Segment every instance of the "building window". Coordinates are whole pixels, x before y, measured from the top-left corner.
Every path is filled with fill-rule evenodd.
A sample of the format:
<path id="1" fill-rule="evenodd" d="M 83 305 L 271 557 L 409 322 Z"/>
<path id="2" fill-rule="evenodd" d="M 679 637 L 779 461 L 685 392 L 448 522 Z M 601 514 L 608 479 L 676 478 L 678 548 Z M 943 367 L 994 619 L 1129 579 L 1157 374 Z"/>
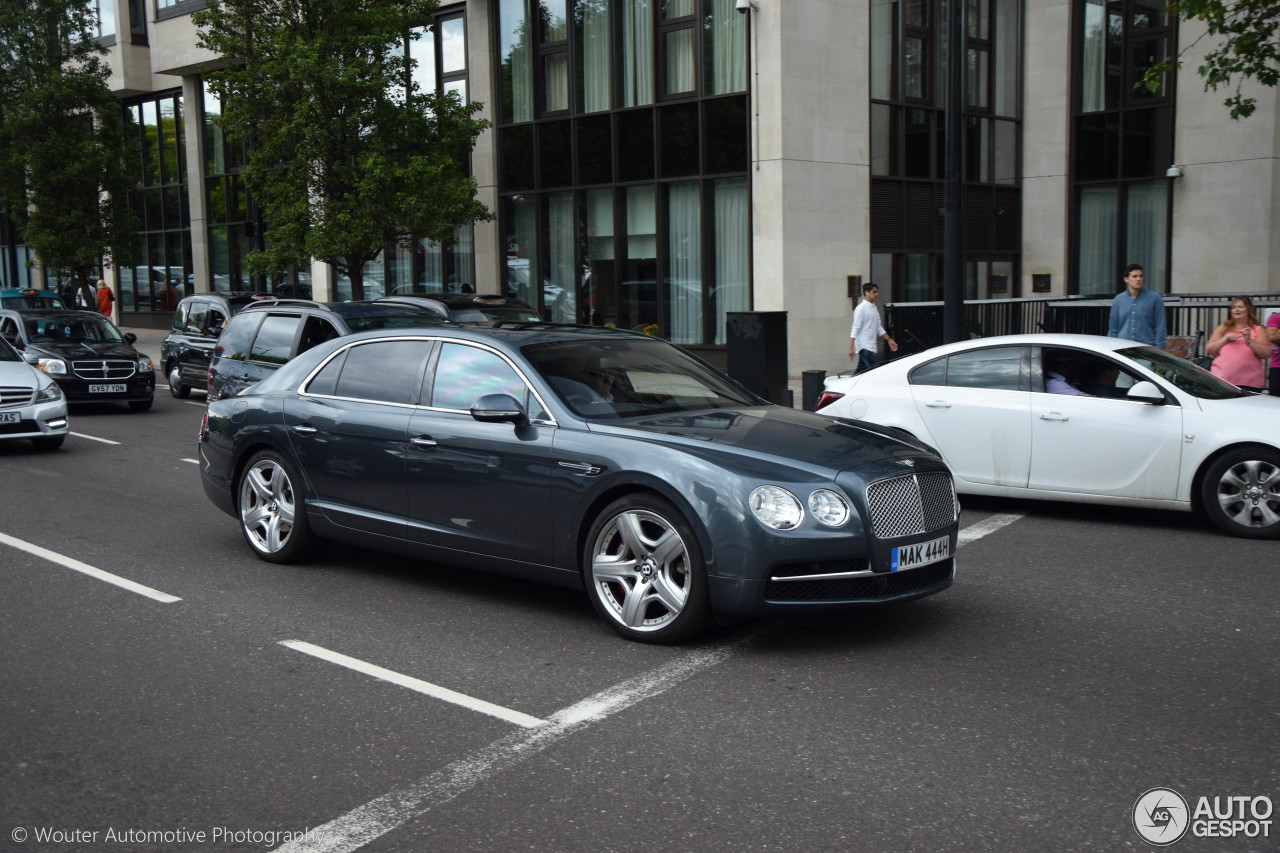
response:
<path id="1" fill-rule="evenodd" d="M 137 135 L 141 156 L 136 165 L 139 180 L 136 188 L 129 193 L 129 203 L 143 224 L 139 237 L 143 261 L 139 266 L 119 268 L 119 298 L 121 311 L 170 311 L 192 279 L 188 186 L 185 165 L 186 146 L 183 101 L 180 90 L 125 102 L 123 107 L 126 131 Z"/>
<path id="2" fill-rule="evenodd" d="M 690 346 L 723 345 L 725 313 L 750 306 L 747 72 L 747 17 L 735 11 L 733 0 L 500 0 L 497 25 L 502 106 L 500 111 L 500 229 L 506 244 L 505 277 L 508 295 L 528 301 L 550 318 L 646 330 Z"/>
<path id="3" fill-rule="evenodd" d="M 1074 11 L 1078 50 L 1075 60 L 1072 181 L 1074 186 L 1073 253 L 1074 272 L 1069 291 L 1085 295 L 1110 295 L 1119 291 L 1124 267 L 1134 262 L 1144 265 L 1147 286 L 1158 292 L 1167 292 L 1171 190 L 1163 175 L 1173 160 L 1173 112 L 1171 88 L 1165 80 L 1153 92 L 1137 85 L 1149 67 L 1175 49 L 1174 21 L 1158 0 L 1076 0 Z"/>
<path id="4" fill-rule="evenodd" d="M 946 56 L 946 0 L 870 0 L 870 142 L 872 185 L 872 252 L 879 259 L 876 282 L 889 301 L 929 301 L 942 299 L 942 270 L 945 161 L 945 90 L 950 68 Z M 961 74 L 964 101 L 962 152 L 965 216 L 965 253 L 969 298 L 1018 297 L 1016 266 L 1021 247 L 1020 122 L 1020 41 L 1022 0 L 964 0 L 964 55 L 956 71 Z"/>
<path id="5" fill-rule="evenodd" d="M 115 5 L 114 0 L 94 0 L 92 6 L 96 11 L 97 20 L 94 33 L 100 42 L 109 45 L 115 43 L 116 32 Z"/>

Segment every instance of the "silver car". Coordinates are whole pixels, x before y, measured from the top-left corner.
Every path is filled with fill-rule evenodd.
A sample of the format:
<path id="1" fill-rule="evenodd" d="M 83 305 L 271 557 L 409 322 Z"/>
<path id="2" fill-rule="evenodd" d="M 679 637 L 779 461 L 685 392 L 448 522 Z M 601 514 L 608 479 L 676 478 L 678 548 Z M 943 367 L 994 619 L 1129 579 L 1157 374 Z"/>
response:
<path id="1" fill-rule="evenodd" d="M 69 430 L 66 400 L 57 383 L 47 375 L 26 362 L 6 341 L 0 341 L 0 440 L 29 439 L 38 450 L 52 450 L 61 446 Z"/>

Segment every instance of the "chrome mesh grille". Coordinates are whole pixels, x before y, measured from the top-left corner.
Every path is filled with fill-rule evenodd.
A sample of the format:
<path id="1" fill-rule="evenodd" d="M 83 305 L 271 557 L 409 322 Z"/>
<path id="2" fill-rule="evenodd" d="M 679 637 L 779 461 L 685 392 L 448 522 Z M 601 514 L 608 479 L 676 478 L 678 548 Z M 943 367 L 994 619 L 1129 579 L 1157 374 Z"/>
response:
<path id="1" fill-rule="evenodd" d="M 890 539 L 932 531 L 949 525 L 956 520 L 956 503 L 951 476 L 942 472 L 927 472 L 899 477 L 870 484 L 865 491 L 874 533 L 877 538 Z"/>
<path id="2" fill-rule="evenodd" d="M 72 363 L 72 370 L 77 377 L 88 380 L 123 380 L 132 377 L 136 371 L 136 362 L 129 360 L 77 360 Z"/>
<path id="3" fill-rule="evenodd" d="M 0 386 L 0 408 L 16 408 L 28 405 L 33 401 L 35 391 L 29 387 L 11 386 Z"/>

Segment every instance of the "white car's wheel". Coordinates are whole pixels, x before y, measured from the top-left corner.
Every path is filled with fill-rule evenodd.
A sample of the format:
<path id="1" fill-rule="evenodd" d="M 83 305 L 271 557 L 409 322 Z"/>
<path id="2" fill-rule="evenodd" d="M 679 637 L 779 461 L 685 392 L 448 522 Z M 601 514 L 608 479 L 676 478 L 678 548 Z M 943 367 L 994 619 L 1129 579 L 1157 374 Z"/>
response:
<path id="1" fill-rule="evenodd" d="M 1201 501 L 1207 515 L 1219 528 L 1233 536 L 1260 539 L 1280 538 L 1280 453 L 1264 447 L 1249 447 L 1232 451 L 1215 460 L 1206 471 L 1201 490 Z"/>

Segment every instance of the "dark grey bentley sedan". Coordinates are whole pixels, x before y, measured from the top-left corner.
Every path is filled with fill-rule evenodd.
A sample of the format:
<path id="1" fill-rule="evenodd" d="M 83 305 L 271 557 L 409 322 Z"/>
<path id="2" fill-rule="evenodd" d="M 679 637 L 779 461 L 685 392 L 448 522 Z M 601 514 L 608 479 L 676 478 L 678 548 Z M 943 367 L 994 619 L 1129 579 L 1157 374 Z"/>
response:
<path id="1" fill-rule="evenodd" d="M 248 545 L 265 561 L 300 560 L 319 537 L 584 589 L 603 619 L 625 638 L 670 643 L 699 632 L 717 618 L 848 608 L 922 597 L 952 584 L 959 514 L 950 472 L 934 451 L 885 429 L 770 405 L 684 350 L 651 336 L 608 329 L 527 324 L 367 332 L 331 340 L 303 354 L 260 383 L 209 405 L 198 446 L 206 495 L 239 522 Z"/>

